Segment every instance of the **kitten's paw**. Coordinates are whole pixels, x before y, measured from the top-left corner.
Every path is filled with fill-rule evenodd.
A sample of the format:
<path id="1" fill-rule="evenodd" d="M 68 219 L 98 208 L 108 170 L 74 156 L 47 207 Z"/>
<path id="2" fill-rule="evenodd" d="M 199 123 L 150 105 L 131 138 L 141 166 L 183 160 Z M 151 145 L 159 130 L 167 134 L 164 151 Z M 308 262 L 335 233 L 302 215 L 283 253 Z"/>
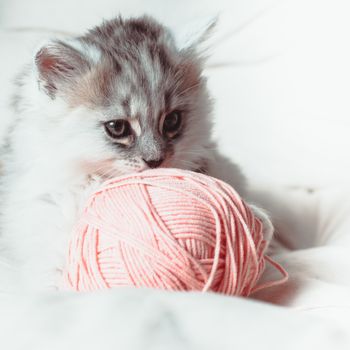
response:
<path id="1" fill-rule="evenodd" d="M 249 205 L 250 208 L 256 216 L 260 219 L 263 225 L 263 235 L 265 240 L 269 243 L 271 240 L 274 232 L 274 228 L 272 223 L 267 213 L 262 209 L 254 205 L 250 204 Z"/>

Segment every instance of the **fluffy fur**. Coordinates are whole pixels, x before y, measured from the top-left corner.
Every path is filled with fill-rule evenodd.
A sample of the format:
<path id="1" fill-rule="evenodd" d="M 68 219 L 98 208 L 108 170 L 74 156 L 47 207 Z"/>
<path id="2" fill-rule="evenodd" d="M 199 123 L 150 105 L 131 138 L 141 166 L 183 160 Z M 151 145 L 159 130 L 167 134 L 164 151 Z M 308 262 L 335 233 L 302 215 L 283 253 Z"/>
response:
<path id="1" fill-rule="evenodd" d="M 18 270 L 16 277 L 22 288 L 37 289 L 57 288 L 64 257 L 66 241 L 86 196 L 105 178 L 136 171 L 141 171 L 148 168 L 148 161 L 162 159 L 161 166 L 182 168 L 205 172 L 230 182 L 244 195 L 244 180 L 238 168 L 217 154 L 211 140 L 211 102 L 202 72 L 203 59 L 196 43 L 179 48 L 170 32 L 151 18 L 142 18 L 124 20 L 117 18 L 92 29 L 83 36 L 62 41 L 54 40 L 42 46 L 36 53 L 33 61 L 19 77 L 13 104 L 14 113 L 4 153 L 4 173 L 2 177 L 1 232 L 1 243 L 2 252 Z M 125 119 L 131 127 L 131 135 L 117 141 L 108 136 L 104 127 L 107 121 Z M 181 126 L 175 138 L 163 136 L 161 126 L 166 115 L 176 109 L 182 116 Z M 256 209 L 264 219 L 269 236 L 272 231 L 268 218 Z M 205 28 L 202 38 L 208 33 Z"/>

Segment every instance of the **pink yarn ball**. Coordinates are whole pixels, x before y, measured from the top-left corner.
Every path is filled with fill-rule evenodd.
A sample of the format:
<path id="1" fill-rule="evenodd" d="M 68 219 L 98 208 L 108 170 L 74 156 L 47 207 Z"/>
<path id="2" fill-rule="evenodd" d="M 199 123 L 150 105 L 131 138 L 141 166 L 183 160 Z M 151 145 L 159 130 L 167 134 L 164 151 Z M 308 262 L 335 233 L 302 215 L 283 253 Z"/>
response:
<path id="1" fill-rule="evenodd" d="M 183 290 L 212 291 L 230 295 L 238 295 L 247 296 L 256 289 L 256 285 L 265 267 L 265 253 L 266 244 L 262 232 L 262 224 L 230 185 L 206 175 L 175 169 L 157 169 L 119 177 L 108 181 L 90 199 L 76 226 L 70 242 L 67 263 L 64 273 L 65 288 L 81 291 L 87 291 L 124 286 L 147 287 L 178 291 Z"/>

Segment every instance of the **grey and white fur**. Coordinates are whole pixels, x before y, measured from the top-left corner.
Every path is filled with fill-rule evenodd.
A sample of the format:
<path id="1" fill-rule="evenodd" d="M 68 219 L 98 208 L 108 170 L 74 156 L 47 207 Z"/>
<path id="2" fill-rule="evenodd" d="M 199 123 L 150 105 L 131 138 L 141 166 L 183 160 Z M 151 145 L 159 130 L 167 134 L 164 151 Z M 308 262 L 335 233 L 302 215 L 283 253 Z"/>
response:
<path id="1" fill-rule="evenodd" d="M 178 46 L 169 30 L 149 17 L 133 18 L 125 20 L 118 17 L 92 29 L 82 36 L 47 42 L 36 52 L 33 60 L 19 76 L 13 101 L 13 116 L 6 146 L 3 151 L 4 172 L 1 182 L 1 232 L 0 245 L 2 257 L 6 256 L 17 271 L 14 276 L 20 287 L 32 290 L 57 288 L 64 260 L 65 248 L 70 233 L 85 197 L 106 178 L 155 167 L 174 167 L 204 172 L 228 181 L 244 196 L 245 181 L 237 166 L 231 164 L 217 153 L 211 137 L 211 122 L 212 103 L 203 74 L 204 59 L 198 46 L 200 41 L 207 35 L 209 29 L 205 28 L 200 39 L 183 47 Z M 262 211 L 254 207 L 255 211 L 264 219 L 266 233 L 270 238 L 272 231 L 270 222 Z"/>

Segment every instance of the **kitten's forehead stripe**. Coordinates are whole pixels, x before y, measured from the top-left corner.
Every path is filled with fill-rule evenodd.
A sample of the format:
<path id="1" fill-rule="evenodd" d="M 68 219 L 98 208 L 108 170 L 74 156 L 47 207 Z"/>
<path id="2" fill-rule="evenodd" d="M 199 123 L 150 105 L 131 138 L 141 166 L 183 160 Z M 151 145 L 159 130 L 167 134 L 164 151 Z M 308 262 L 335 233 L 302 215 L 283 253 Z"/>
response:
<path id="1" fill-rule="evenodd" d="M 124 114 L 125 116 L 129 116 L 131 115 L 130 104 L 130 97 L 124 99 L 123 100 L 121 104 L 124 110 Z"/>

